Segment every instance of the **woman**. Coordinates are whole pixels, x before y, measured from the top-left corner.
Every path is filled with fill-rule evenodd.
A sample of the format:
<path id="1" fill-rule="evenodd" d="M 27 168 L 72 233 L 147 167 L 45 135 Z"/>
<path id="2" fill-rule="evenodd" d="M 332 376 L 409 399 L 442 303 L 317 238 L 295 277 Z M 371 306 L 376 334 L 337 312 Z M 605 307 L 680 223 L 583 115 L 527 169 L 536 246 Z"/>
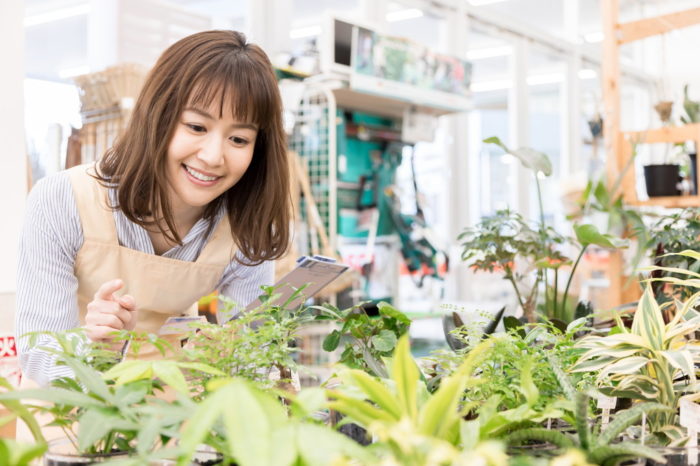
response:
<path id="1" fill-rule="evenodd" d="M 21 241 L 18 281 L 17 335 L 43 330 L 58 331 L 83 326 L 92 341 L 109 341 L 114 330 L 129 329 L 157 333 L 168 317 L 196 313 L 196 301 L 216 289 L 244 307 L 258 295 L 260 284 L 272 284 L 273 260 L 284 254 L 289 238 L 289 186 L 280 94 L 269 59 L 259 47 L 247 43 L 244 35 L 231 31 L 208 31 L 185 37 L 166 50 L 148 75 L 125 133 L 94 167 L 79 166 L 39 181 L 28 198 L 26 220 Z M 24 338 L 19 346 L 23 375 L 42 385 L 66 373 L 46 351 L 29 348 Z"/>

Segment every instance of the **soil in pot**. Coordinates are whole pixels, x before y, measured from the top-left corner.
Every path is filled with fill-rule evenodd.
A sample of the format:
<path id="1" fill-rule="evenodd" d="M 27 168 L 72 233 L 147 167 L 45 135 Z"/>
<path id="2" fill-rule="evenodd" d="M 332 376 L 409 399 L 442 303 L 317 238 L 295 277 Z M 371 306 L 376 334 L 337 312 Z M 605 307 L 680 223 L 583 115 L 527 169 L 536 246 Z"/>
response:
<path id="1" fill-rule="evenodd" d="M 675 164 L 659 164 L 657 165 L 648 165 L 644 166 L 644 174 L 647 193 L 648 197 L 671 196 L 676 196 L 681 195 L 678 186 L 680 171 L 680 166 Z"/>

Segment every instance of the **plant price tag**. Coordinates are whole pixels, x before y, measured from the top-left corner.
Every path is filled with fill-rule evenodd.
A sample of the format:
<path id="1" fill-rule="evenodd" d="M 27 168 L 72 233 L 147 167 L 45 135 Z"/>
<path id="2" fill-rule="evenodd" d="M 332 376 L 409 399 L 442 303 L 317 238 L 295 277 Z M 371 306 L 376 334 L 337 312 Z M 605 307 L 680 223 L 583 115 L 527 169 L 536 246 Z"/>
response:
<path id="1" fill-rule="evenodd" d="M 609 397 L 602 394 L 598 396 L 597 405 L 598 409 L 605 410 L 610 410 L 615 409 L 617 401 L 617 397 Z"/>
<path id="2" fill-rule="evenodd" d="M 684 397 L 680 399 L 680 424 L 688 430 L 689 441 L 688 442 L 689 453 L 688 458 L 688 464 L 693 465 L 698 464 L 697 436 L 700 429 L 700 405 L 694 402 L 691 398 Z"/>

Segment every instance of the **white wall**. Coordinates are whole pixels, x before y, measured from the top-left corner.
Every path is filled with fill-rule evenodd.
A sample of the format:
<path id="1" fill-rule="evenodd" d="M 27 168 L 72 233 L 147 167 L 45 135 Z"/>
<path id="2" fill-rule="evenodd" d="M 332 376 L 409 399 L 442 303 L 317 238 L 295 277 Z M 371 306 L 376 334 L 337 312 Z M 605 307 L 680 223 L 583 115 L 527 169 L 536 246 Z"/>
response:
<path id="1" fill-rule="evenodd" d="M 0 140 L 2 144 L 0 155 L 2 162 L 2 181 L 0 185 L 0 217 L 2 221 L 0 233 L 0 334 L 12 330 L 7 327 L 13 320 L 18 238 L 23 216 L 27 186 L 26 157 L 23 119 L 24 39 L 24 0 L 14 0 L 0 3 L 0 59 L 3 66 L 0 75 Z"/>

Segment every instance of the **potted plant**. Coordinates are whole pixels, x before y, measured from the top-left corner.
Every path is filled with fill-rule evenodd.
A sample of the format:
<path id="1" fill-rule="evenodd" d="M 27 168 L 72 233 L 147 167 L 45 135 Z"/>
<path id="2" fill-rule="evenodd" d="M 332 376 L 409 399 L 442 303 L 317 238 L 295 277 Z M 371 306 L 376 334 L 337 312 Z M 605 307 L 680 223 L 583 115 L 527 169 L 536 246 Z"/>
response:
<path id="1" fill-rule="evenodd" d="M 605 336 L 590 335 L 582 339 L 576 346 L 586 350 L 572 369 L 573 372 L 595 372 L 597 381 L 607 395 L 625 397 L 641 401 L 657 402 L 669 408 L 669 412 L 655 413 L 649 416 L 649 429 L 665 442 L 676 441 L 683 437 L 676 420 L 679 399 L 683 394 L 699 390 L 695 373 L 695 365 L 700 363 L 700 351 L 697 342 L 692 340 L 692 336 L 700 327 L 700 315 L 694 309 L 700 293 L 695 294 L 673 313 L 672 319 L 668 324 L 664 323 L 661 307 L 654 298 L 652 290 L 648 285 L 635 313 L 631 329 L 627 329 L 619 319 L 615 333 Z M 661 280 L 676 280 L 671 277 Z M 676 304 L 666 303 L 670 307 Z"/>

